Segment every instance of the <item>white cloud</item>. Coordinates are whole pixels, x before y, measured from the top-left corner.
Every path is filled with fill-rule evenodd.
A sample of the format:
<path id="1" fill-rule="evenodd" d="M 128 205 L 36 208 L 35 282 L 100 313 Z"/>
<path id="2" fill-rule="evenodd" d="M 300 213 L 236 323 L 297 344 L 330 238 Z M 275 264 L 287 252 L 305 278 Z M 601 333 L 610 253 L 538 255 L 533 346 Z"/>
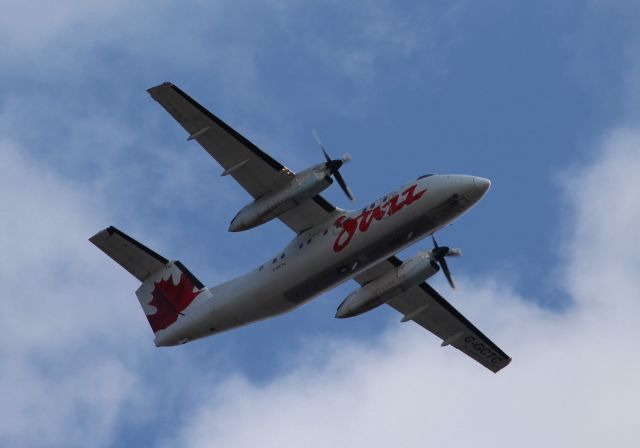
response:
<path id="1" fill-rule="evenodd" d="M 49 173 L 34 160 L 25 159 L 11 142 L 0 142 L 0 176 L 4 183 L 0 195 L 3 211 L 0 215 L 0 246 L 3 256 L 0 262 L 0 283 L 2 287 L 2 301 L 0 351 L 2 362 L 0 369 L 0 442 L 1 446 L 72 446 L 101 445 L 109 441 L 113 435 L 122 406 L 134 400 L 137 374 L 122 360 L 140 347 L 145 335 L 138 330 L 141 319 L 135 319 L 140 307 L 133 301 L 117 300 L 119 296 L 128 297 L 135 281 L 122 281 L 87 241 L 86 237 L 98 228 L 102 210 L 93 203 L 89 192 L 82 191 Z"/>
<path id="2" fill-rule="evenodd" d="M 214 387 L 211 395 L 202 401 L 178 436 L 178 443 L 188 446 L 443 446 L 479 445 L 484 446 L 636 446 L 635 409 L 640 393 L 636 384 L 640 371 L 637 346 L 640 330 L 636 322 L 639 314 L 640 268 L 640 203 L 637 199 L 634 174 L 640 171 L 640 130 L 615 131 L 605 142 L 600 157 L 592 166 L 574 171 L 567 189 L 573 212 L 566 217 L 573 222 L 574 232 L 565 263 L 567 292 L 574 302 L 568 310 L 559 314 L 537 308 L 494 281 L 467 280 L 455 303 L 514 357 L 512 364 L 495 376 L 452 349 L 441 350 L 436 341 L 416 326 L 392 324 L 378 340 L 358 343 L 338 340 L 327 342 L 320 354 L 311 347 L 311 356 L 300 355 L 298 367 L 266 384 L 254 384 L 242 377 L 234 377 Z"/>

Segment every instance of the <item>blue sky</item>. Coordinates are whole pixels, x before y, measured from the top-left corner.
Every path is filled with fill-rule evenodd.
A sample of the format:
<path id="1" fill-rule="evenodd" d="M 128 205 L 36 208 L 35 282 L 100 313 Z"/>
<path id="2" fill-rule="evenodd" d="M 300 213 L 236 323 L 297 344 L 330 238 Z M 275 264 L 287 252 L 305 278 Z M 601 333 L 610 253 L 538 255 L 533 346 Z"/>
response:
<path id="1" fill-rule="evenodd" d="M 543 348 L 556 342 L 548 330 L 568 333 L 567 340 L 593 337 L 594 346 L 602 347 L 601 330 L 586 324 L 596 308 L 589 296 L 599 289 L 621 304 L 611 321 L 636 311 L 637 281 L 628 266 L 637 266 L 638 208 L 632 194 L 638 159 L 640 9 L 635 2 L 350 2 L 181 2 L 165 1 L 150 3 L 64 1 L 55 5 L 37 1 L 5 5 L 0 24 L 0 137 L 5 231 L 0 239 L 6 258 L 0 278 L 7 287 L 3 325 L 9 335 L 0 345 L 7 361 L 0 371 L 0 389 L 7 397 L 1 408 L 0 441 L 5 446 L 121 445 L 135 441 L 153 445 L 254 444 L 242 428 L 262 426 L 261 444 L 282 446 L 283 427 L 265 416 L 301 413 L 289 442 L 294 446 L 315 433 L 306 426 L 337 406 L 354 417 L 377 415 L 360 403 L 384 403 L 373 378 L 394 378 L 393 366 L 402 365 L 403 387 L 385 383 L 385 391 L 412 410 L 417 396 L 433 397 L 437 390 L 453 390 L 466 381 L 491 381 L 490 391 L 520 394 L 546 359 L 573 360 L 566 372 L 601 372 L 581 363 L 590 357 L 561 344 L 547 359 Z M 461 289 L 454 294 L 439 277 L 432 283 L 514 358 L 514 365 L 492 378 L 470 361 L 439 350 L 437 339 L 398 325 L 397 316 L 384 307 L 346 322 L 332 318 L 337 306 L 356 284 L 346 284 L 288 315 L 175 349 L 157 349 L 135 297 L 136 281 L 85 240 L 96 231 L 113 224 L 169 258 L 181 259 L 204 283 L 215 284 L 259 265 L 286 244 L 292 233 L 277 221 L 243 234 L 227 233 L 228 222 L 250 197 L 229 178 L 219 178 L 221 168 L 146 94 L 145 89 L 164 81 L 172 81 L 291 170 L 300 170 L 323 159 L 309 131 L 316 128 L 333 156 L 349 152 L 354 160 L 342 170 L 360 205 L 425 172 L 476 174 L 492 179 L 493 187 L 477 208 L 438 236 L 441 243 L 462 247 L 465 255 L 451 264 Z M 295 398 L 338 382 L 336 371 L 350 385 L 343 403 L 331 401 L 331 389 L 300 407 Z M 434 440 L 456 447 L 467 439 L 433 426 Z M 331 435 L 341 424 L 330 419 L 315 443 L 340 444 Z M 448 405 L 474 413 L 473 401 L 443 396 Z M 597 443 L 599 434 L 575 439 L 550 425 L 569 443 Z M 336 187 L 325 194 L 337 206 L 351 206 Z M 618 418 L 619 447 L 629 442 L 624 418 Z M 425 403 L 425 415 L 437 414 L 442 402 Z M 638 333 L 611 325 L 626 340 Z M 549 384 L 566 385 L 559 377 L 541 375 Z M 543 410 L 545 403 L 531 396 L 530 408 Z M 356 425 L 351 445 L 365 442 Z M 584 411 L 583 420 L 595 422 L 599 413 Z M 406 257 L 430 244 L 426 241 L 405 252 Z M 419 378 L 442 381 L 433 390 Z M 505 414 L 486 412 L 498 422 Z"/>

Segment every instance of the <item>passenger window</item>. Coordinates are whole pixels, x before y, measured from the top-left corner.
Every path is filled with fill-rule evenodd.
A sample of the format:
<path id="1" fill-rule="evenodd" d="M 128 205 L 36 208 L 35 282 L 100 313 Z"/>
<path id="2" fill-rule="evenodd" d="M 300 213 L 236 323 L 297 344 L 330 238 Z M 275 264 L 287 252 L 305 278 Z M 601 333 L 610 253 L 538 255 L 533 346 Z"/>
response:
<path id="1" fill-rule="evenodd" d="M 307 242 L 307 244 L 311 244 L 312 240 L 313 239 L 308 239 Z"/>
<path id="2" fill-rule="evenodd" d="M 300 243 L 298 247 L 300 248 L 298 249 L 302 249 L 304 245 L 304 243 Z"/>
<path id="3" fill-rule="evenodd" d="M 284 259 L 285 258 L 285 254 L 283 253 L 280 257 L 280 259 Z"/>
<path id="4" fill-rule="evenodd" d="M 272 263 L 276 263 L 277 259 L 277 257 L 273 259 L 272 262 Z"/>
<path id="5" fill-rule="evenodd" d="M 323 235 L 327 235 L 328 231 L 328 229 L 325 229 L 323 233 Z"/>
<path id="6" fill-rule="evenodd" d="M 263 270 L 264 265 L 261 265 L 258 270 L 261 271 Z"/>

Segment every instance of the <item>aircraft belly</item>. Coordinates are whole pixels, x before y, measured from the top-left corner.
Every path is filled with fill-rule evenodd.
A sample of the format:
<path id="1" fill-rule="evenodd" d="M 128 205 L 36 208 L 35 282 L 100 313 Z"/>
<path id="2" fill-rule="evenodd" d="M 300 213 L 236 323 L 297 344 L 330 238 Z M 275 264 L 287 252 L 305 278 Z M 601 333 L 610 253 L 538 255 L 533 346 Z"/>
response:
<path id="1" fill-rule="evenodd" d="M 335 254 L 330 247 L 331 254 L 311 260 L 301 271 L 306 271 L 306 280 L 297 283 L 283 293 L 286 299 L 297 306 L 330 289 L 352 278 L 356 275 L 417 241 L 430 233 L 432 227 L 431 223 L 420 220 L 396 228 L 392 231 L 382 229 L 358 241 L 354 239 L 351 246 L 346 250 Z M 319 264 L 319 259 L 327 260 L 321 267 Z M 308 273 L 314 271 L 318 272 L 309 278 Z"/>
<path id="2" fill-rule="evenodd" d="M 397 219 L 384 220 L 369 228 L 368 232 L 356 234 L 346 249 L 336 252 L 333 247 L 334 235 L 316 236 L 313 243 L 299 250 L 296 243 L 289 246 L 285 259 L 274 264 L 266 263 L 261 270 L 257 270 L 223 285 L 222 291 L 213 290 L 214 297 L 218 297 L 208 319 L 200 326 L 215 329 L 210 331 L 216 333 L 264 319 L 293 310 L 322 293 L 352 278 L 363 271 L 443 227 L 457 217 L 461 211 L 457 197 L 417 214 L 399 213 Z"/>
<path id="3" fill-rule="evenodd" d="M 339 252 L 335 252 L 330 244 L 324 244 L 325 254 L 312 254 L 306 259 L 294 264 L 297 268 L 297 275 L 293 274 L 295 278 L 304 279 L 283 292 L 288 301 L 297 306 L 334 287 L 352 278 L 361 272 L 380 262 L 449 224 L 466 210 L 464 198 L 453 196 L 432 207 L 417 213 L 410 208 L 399 213 L 397 219 L 383 220 L 370 227 L 366 233 L 357 233 L 347 248 Z M 309 272 L 318 272 L 309 278 Z M 404 221 L 404 225 L 397 223 Z"/>

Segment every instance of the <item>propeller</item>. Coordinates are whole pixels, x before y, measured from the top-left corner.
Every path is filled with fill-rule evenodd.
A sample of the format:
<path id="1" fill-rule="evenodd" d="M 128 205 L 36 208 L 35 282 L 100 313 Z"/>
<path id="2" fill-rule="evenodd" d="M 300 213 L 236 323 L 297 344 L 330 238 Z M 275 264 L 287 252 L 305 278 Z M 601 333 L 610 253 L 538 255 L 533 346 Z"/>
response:
<path id="1" fill-rule="evenodd" d="M 326 150 L 315 129 L 311 132 L 319 145 L 326 159 L 326 167 L 330 169 L 330 173 L 336 180 L 345 194 L 351 201 L 355 200 L 353 195 L 339 171 L 342 165 L 350 161 L 351 157 L 348 153 L 344 154 L 341 159 L 331 159 Z"/>
<path id="2" fill-rule="evenodd" d="M 439 264 L 443 271 L 443 272 L 451 287 L 454 289 L 456 288 L 450 271 L 446 261 L 445 257 L 454 256 L 462 256 L 462 251 L 456 248 L 452 249 L 447 246 L 439 246 L 436 241 L 433 235 L 432 236 L 434 247 L 431 253 L 435 261 Z"/>

